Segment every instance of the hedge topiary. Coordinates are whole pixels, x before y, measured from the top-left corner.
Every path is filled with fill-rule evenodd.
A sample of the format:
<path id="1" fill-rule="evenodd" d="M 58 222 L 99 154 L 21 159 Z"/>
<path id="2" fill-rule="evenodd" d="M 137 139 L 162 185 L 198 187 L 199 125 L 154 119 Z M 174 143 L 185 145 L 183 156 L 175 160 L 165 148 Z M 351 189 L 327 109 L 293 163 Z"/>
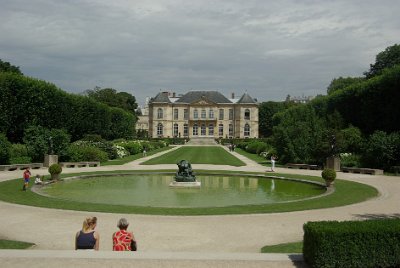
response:
<path id="1" fill-rule="evenodd" d="M 54 181 L 54 179 L 58 180 L 59 178 L 59 174 L 61 174 L 62 170 L 62 168 L 60 164 L 52 164 L 49 168 L 48 170 L 51 175 L 51 179 L 53 179 Z"/>
<path id="2" fill-rule="evenodd" d="M 336 171 L 332 169 L 328 168 L 327 168 L 323 170 L 321 174 L 322 178 L 326 181 L 327 186 L 330 186 L 335 179 L 336 177 Z"/>
<path id="3" fill-rule="evenodd" d="M 384 219 L 380 220 L 356 221 L 339 222 L 335 221 L 308 222 L 303 227 L 304 231 L 303 252 L 304 260 L 312 267 L 326 268 L 335 267 L 400 267 L 400 219 Z"/>
<path id="4" fill-rule="evenodd" d="M 0 133 L 0 164 L 8 164 L 10 159 L 11 145 L 7 138 L 4 134 Z"/>

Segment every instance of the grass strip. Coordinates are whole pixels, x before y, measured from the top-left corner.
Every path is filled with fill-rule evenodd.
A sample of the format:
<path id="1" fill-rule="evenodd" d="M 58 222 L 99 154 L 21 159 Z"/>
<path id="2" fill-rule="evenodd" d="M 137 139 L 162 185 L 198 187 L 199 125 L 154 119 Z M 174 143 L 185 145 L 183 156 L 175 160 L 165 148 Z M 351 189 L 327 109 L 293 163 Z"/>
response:
<path id="1" fill-rule="evenodd" d="M 221 165 L 242 166 L 246 166 L 243 162 L 228 152 L 224 149 L 218 146 L 184 146 L 178 149 L 167 153 L 159 157 L 156 157 L 147 161 L 141 164 L 146 165 L 171 164 L 175 164 L 184 159 L 188 161 L 192 164 L 206 164 Z"/>
<path id="2" fill-rule="evenodd" d="M 282 243 L 284 244 L 271 245 L 265 246 L 261 248 L 261 253 L 302 253 L 303 241 L 299 241 L 301 242 Z"/>
<path id="3" fill-rule="evenodd" d="M 26 249 L 31 247 L 36 244 L 27 242 L 17 241 L 0 239 L 0 249 Z"/>
<path id="4" fill-rule="evenodd" d="M 377 196 L 378 191 L 374 188 L 364 184 L 337 179 L 335 182 L 335 190 L 332 194 L 313 199 L 294 202 L 256 205 L 198 208 L 169 208 L 151 207 L 129 206 L 89 203 L 65 200 L 42 196 L 30 191 L 22 191 L 23 179 L 16 179 L 5 181 L 0 183 L 0 200 L 13 203 L 32 206 L 82 211 L 135 214 L 166 215 L 216 215 L 237 214 L 270 213 L 296 211 L 334 207 L 347 205 L 364 201 Z M 321 177 L 312 176 L 274 173 L 274 175 L 282 177 L 303 179 L 322 182 Z M 117 172 L 93 172 L 70 174 L 63 174 L 62 177 L 92 174 L 102 174 L 107 173 L 111 174 L 126 173 L 136 174 L 145 172 L 147 171 L 119 171 Z M 205 171 L 197 170 L 196 173 L 201 174 L 261 174 L 261 173 L 218 171 Z M 152 170 L 148 172 L 156 172 L 156 170 Z M 172 173 L 177 170 L 171 170 Z"/>

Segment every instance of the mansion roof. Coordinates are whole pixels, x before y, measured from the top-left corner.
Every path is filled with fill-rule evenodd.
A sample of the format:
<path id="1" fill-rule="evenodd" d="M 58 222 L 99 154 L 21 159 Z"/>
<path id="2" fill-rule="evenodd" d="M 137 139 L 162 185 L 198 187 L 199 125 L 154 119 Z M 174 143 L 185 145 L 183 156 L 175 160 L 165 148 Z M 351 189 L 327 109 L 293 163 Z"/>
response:
<path id="1" fill-rule="evenodd" d="M 162 92 L 158 93 L 155 97 L 150 100 L 151 103 L 176 103 L 189 104 L 203 100 L 207 100 L 217 104 L 229 104 L 233 103 L 250 104 L 255 104 L 258 102 L 254 99 L 246 92 L 239 100 L 235 99 L 229 99 L 217 91 L 190 91 L 183 95 L 175 96 L 171 97 L 169 92 Z"/>

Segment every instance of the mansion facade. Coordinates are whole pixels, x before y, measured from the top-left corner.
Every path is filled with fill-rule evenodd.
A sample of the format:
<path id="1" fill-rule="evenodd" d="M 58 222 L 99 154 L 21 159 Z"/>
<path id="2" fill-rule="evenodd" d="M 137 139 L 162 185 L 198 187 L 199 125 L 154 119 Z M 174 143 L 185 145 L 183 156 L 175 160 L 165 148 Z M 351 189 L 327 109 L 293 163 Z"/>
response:
<path id="1" fill-rule="evenodd" d="M 186 137 L 190 138 L 195 137 L 232 138 L 258 138 L 258 102 L 245 93 L 239 98 L 235 99 L 234 95 L 229 99 L 217 91 L 190 91 L 185 94 L 177 96 L 175 93 L 167 92 L 161 92 L 154 97 L 150 99 L 148 106 L 148 133 L 149 137 Z"/>

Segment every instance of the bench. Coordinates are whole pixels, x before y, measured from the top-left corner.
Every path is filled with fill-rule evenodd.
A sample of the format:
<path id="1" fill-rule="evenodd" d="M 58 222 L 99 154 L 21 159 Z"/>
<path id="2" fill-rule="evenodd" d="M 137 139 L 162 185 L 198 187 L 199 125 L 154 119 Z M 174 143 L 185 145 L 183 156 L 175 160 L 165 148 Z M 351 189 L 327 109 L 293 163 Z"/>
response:
<path id="1" fill-rule="evenodd" d="M 43 167 L 43 164 L 41 163 L 30 163 L 28 164 L 22 164 L 4 165 L 0 165 L 0 171 L 12 171 L 20 169 L 18 170 L 23 170 L 29 167 L 29 168 L 34 169 L 39 169 Z"/>
<path id="2" fill-rule="evenodd" d="M 79 167 L 77 168 L 84 167 L 98 167 L 100 166 L 100 162 L 60 162 L 61 167 L 72 168 Z"/>
<path id="3" fill-rule="evenodd" d="M 349 173 L 369 174 L 372 175 L 383 175 L 383 170 L 379 169 L 365 168 L 360 168 L 346 167 L 342 167 L 341 170 L 342 172 Z"/>
<path id="4" fill-rule="evenodd" d="M 0 165 L 0 171 L 13 171 L 18 169 L 16 165 Z"/>
<path id="5" fill-rule="evenodd" d="M 317 165 L 303 164 L 288 163 L 288 164 L 284 165 L 287 167 L 285 168 L 301 169 L 318 170 L 321 168 Z"/>

